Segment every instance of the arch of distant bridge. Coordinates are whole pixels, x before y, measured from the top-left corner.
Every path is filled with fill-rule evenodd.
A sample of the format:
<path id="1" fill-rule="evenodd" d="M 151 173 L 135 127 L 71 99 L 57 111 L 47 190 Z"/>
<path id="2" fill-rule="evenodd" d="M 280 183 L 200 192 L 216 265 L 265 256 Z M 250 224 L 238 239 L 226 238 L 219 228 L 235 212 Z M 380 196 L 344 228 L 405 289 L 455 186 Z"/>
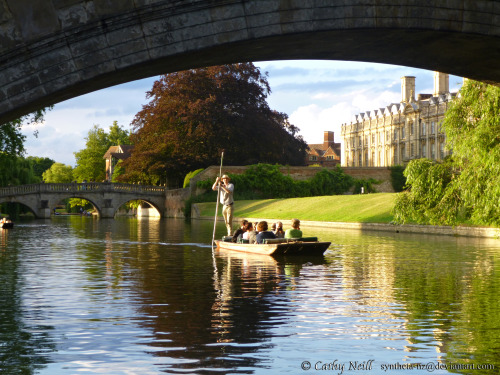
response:
<path id="1" fill-rule="evenodd" d="M 313 0 L 106 0 L 80 0 L 66 1 L 44 0 L 7 0 L 0 3 L 0 124 L 35 109 L 112 85 L 150 76 L 201 66 L 242 61 L 293 59 L 322 59 L 351 60 L 390 63 L 435 70 L 499 84 L 500 77 L 500 2 L 485 0 L 418 1 L 410 0 L 351 0 L 335 1 Z"/>
<path id="2" fill-rule="evenodd" d="M 113 218 L 120 207 L 127 202 L 134 200 L 141 200 L 146 202 L 158 210 L 163 218 L 165 214 L 165 209 L 166 191 L 164 187 L 127 184 L 103 183 L 86 183 L 50 184 L 43 183 L 39 184 L 24 185 L 0 188 L 0 203 L 10 202 L 23 204 L 29 208 L 37 218 L 49 218 L 54 208 L 63 200 L 69 198 L 79 198 L 87 200 L 94 206 L 101 218 Z"/>

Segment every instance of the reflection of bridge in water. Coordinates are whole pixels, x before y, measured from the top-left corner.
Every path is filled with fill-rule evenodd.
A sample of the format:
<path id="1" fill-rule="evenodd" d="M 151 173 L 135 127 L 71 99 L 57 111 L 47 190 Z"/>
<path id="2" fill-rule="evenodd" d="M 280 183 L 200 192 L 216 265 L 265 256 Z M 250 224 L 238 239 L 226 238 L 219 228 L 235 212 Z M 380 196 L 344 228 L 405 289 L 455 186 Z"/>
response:
<path id="1" fill-rule="evenodd" d="M 113 218 L 119 207 L 128 202 L 134 200 L 141 200 L 146 202 L 158 210 L 161 216 L 165 216 L 166 194 L 166 187 L 113 183 L 92 183 L 45 183 L 5 187 L 0 188 L 0 203 L 4 203 L 9 202 L 22 204 L 26 206 L 34 213 L 37 218 L 49 218 L 53 209 L 63 200 L 69 198 L 80 198 L 89 201 L 95 208 L 101 218 Z"/>

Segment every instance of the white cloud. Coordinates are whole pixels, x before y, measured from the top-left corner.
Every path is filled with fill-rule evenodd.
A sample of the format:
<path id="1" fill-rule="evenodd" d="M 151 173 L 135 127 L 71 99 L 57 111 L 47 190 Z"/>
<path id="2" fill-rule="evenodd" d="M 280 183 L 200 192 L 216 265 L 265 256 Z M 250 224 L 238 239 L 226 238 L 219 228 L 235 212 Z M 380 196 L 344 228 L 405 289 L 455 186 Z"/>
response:
<path id="1" fill-rule="evenodd" d="M 356 114 L 367 111 L 372 111 L 388 105 L 395 102 L 399 102 L 401 97 L 400 92 L 386 90 L 377 92 L 376 88 L 370 87 L 369 88 L 342 94 L 334 92 L 322 92 L 317 94 L 311 95 L 310 100 L 315 101 L 316 103 L 300 106 L 290 114 L 290 122 L 300 128 L 300 133 L 304 138 L 307 143 L 317 144 L 323 142 L 323 137 L 324 131 L 333 131 L 335 141 L 342 144 L 341 131 L 342 124 L 351 122 Z"/>
<path id="2" fill-rule="evenodd" d="M 340 126 L 343 120 L 350 117 L 350 111 L 351 109 L 348 102 L 342 102 L 326 108 L 321 107 L 316 104 L 312 104 L 305 106 L 301 106 L 290 115 L 290 122 L 300 128 L 300 133 L 304 138 L 307 143 L 319 143 L 323 142 L 323 135 L 324 131 L 334 131 L 336 141 L 340 143 Z"/>
<path id="3" fill-rule="evenodd" d="M 401 98 L 401 94 L 388 91 L 384 91 L 376 94 L 374 93 L 361 93 L 357 95 L 352 95 L 351 108 L 351 116 L 364 112 L 369 111 L 373 111 L 377 109 L 385 107 L 393 103 L 400 102 Z M 350 121 L 351 119 L 347 120 Z"/>

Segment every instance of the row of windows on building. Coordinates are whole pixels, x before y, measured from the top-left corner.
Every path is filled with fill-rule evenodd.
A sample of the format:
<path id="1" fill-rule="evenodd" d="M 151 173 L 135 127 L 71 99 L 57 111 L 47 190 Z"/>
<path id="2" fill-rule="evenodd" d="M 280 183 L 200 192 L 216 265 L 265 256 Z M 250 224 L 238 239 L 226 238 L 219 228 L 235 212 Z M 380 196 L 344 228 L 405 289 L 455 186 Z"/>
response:
<path id="1" fill-rule="evenodd" d="M 448 154 L 445 148 L 445 142 L 443 141 L 435 142 L 421 143 L 419 148 L 419 142 L 409 142 L 409 151 L 407 145 L 403 143 L 399 144 L 399 147 L 395 146 L 388 147 L 383 150 L 368 149 L 351 151 L 350 156 L 348 152 L 346 163 L 347 166 L 387 166 L 401 164 L 409 160 L 419 158 L 428 158 L 434 160 L 438 159 L 443 160 Z"/>
<path id="2" fill-rule="evenodd" d="M 358 141 L 357 146 L 368 146 L 383 143 L 383 131 L 379 131 L 381 132 L 371 133 L 371 135 L 364 135 L 364 145 L 363 142 L 363 136 L 351 137 L 351 147 L 356 148 L 356 137 Z M 406 139 L 406 129 L 403 125 L 403 127 L 393 129 L 393 136 L 391 140 L 391 131 L 386 129 L 385 133 L 385 139 L 386 143 L 390 143 L 392 139 L 392 141 L 402 140 Z M 436 129 L 436 122 L 433 121 L 429 124 L 422 122 L 420 126 L 420 137 L 424 137 L 428 135 L 435 135 L 441 132 L 440 126 L 438 124 L 438 129 Z M 416 121 L 413 121 L 410 126 L 410 136 L 415 135 Z M 429 128 L 429 131 L 426 129 Z"/>

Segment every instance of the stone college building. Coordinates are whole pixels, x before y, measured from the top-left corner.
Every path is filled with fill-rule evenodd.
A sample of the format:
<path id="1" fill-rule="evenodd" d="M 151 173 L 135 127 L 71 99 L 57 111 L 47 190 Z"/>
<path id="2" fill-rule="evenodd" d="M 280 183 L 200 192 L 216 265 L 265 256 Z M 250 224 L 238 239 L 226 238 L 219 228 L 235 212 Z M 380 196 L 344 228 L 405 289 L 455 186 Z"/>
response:
<path id="1" fill-rule="evenodd" d="M 354 121 L 349 124 L 341 124 L 341 135 L 344 145 L 344 157 L 342 161 L 342 166 L 351 167 L 378 167 L 404 164 L 413 159 L 422 158 L 428 158 L 434 160 L 441 160 L 451 152 L 445 150 L 445 135 L 441 132 L 440 125 L 450 103 L 456 95 L 449 92 L 449 74 L 434 72 L 434 94 L 420 94 L 415 99 L 415 77 L 407 76 L 401 78 L 402 99 L 400 103 L 394 103 L 382 108 L 356 115 Z"/>

